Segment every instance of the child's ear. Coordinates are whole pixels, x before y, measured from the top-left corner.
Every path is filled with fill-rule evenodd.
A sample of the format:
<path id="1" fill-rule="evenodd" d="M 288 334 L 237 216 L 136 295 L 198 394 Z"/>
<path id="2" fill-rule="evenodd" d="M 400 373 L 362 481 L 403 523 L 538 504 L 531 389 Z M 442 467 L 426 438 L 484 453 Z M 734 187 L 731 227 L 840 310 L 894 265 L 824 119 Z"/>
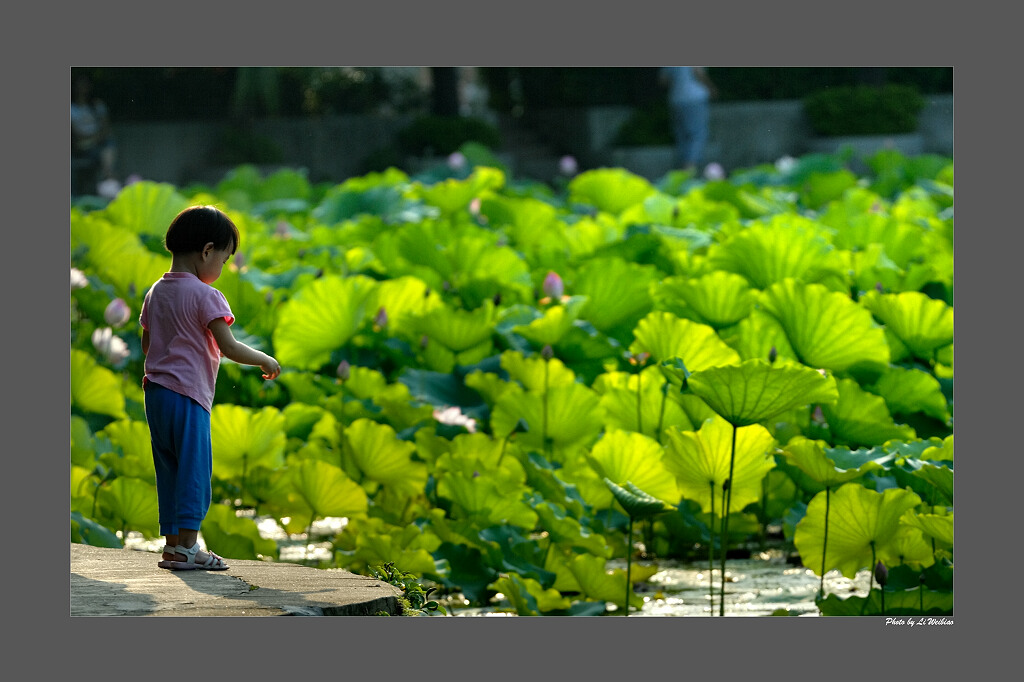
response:
<path id="1" fill-rule="evenodd" d="M 213 242 L 209 242 L 204 245 L 201 253 L 204 259 L 210 256 L 215 249 L 215 246 Z"/>

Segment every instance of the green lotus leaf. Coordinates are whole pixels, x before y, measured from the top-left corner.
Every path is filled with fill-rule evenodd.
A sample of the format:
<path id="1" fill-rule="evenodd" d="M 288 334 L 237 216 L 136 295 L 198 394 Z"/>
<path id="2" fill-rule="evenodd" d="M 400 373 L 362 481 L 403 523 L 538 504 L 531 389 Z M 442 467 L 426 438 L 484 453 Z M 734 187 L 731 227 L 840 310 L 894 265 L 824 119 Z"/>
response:
<path id="1" fill-rule="evenodd" d="M 884 469 L 884 463 L 892 459 L 892 455 L 883 451 L 871 450 L 863 450 L 851 451 L 847 448 L 828 448 L 824 441 L 810 439 L 803 436 L 795 436 L 780 451 L 790 462 L 815 481 L 825 487 L 836 488 L 844 483 L 858 479 L 870 472 Z"/>
<path id="2" fill-rule="evenodd" d="M 820 227 L 808 219 L 786 215 L 773 218 L 767 224 L 755 224 L 710 248 L 708 254 L 710 262 L 714 268 L 742 275 L 756 288 L 765 289 L 788 278 L 800 279 L 806 282 L 815 282 L 839 270 L 840 260 Z"/>
<path id="3" fill-rule="evenodd" d="M 89 469 L 94 465 L 96 453 L 95 444 L 92 430 L 87 421 L 80 416 L 72 415 L 70 419 L 70 463 Z"/>
<path id="4" fill-rule="evenodd" d="M 953 491 L 954 475 L 951 466 L 938 465 L 911 457 L 903 457 L 898 460 L 898 465 L 891 468 L 890 473 L 901 487 L 908 488 L 916 492 L 930 504 L 952 506 L 953 502 Z M 891 443 L 886 445 L 891 448 Z"/>
<path id="5" fill-rule="evenodd" d="M 915 437 L 914 429 L 905 425 L 899 425 L 894 422 L 883 398 L 865 391 L 853 379 L 842 379 L 837 382 L 838 400 L 832 405 L 822 405 L 822 411 L 834 440 L 838 443 L 843 443 L 854 446 L 875 446 L 894 439 L 911 439 Z"/>
<path id="6" fill-rule="evenodd" d="M 501 356 L 500 362 L 501 368 L 507 372 L 511 380 L 519 382 L 526 390 L 535 392 L 572 384 L 576 379 L 575 374 L 558 357 L 547 360 L 538 355 L 526 356 L 516 351 L 505 351 Z"/>
<path id="7" fill-rule="evenodd" d="M 663 374 L 668 369 L 651 366 L 637 374 L 622 372 L 606 372 L 595 380 L 594 387 L 601 395 L 601 404 L 604 409 L 607 427 L 640 432 L 651 437 L 658 438 L 658 427 L 676 426 L 682 429 L 692 429 L 693 425 L 682 405 L 678 391 L 667 390 Z M 638 381 L 641 385 L 640 400 L 640 423 L 638 424 L 637 389 Z"/>
<path id="8" fill-rule="evenodd" d="M 438 571 L 436 563 L 431 554 L 440 547 L 441 541 L 436 535 L 413 524 L 400 527 L 391 525 L 379 518 L 368 517 L 351 520 L 346 526 L 341 538 L 335 546 L 345 551 L 344 564 L 351 570 L 365 571 L 369 568 L 389 562 L 393 563 L 397 569 L 419 575 L 436 575 Z"/>
<path id="9" fill-rule="evenodd" d="M 568 609 L 571 604 L 570 598 L 565 597 L 557 590 L 553 588 L 544 589 L 540 583 L 532 578 L 522 577 L 514 573 L 508 573 L 489 585 L 488 588 L 504 595 L 515 609 L 517 615 L 522 616 L 539 615 L 543 612 Z"/>
<path id="10" fill-rule="evenodd" d="M 622 325 L 631 327 L 651 309 L 652 301 L 649 291 L 651 285 L 660 280 L 660 274 L 654 266 L 631 263 L 619 258 L 606 257 L 588 260 L 579 270 L 573 282 L 573 293 L 588 299 L 582 316 L 600 331 L 609 332 Z"/>
<path id="11" fill-rule="evenodd" d="M 793 349 L 802 363 L 811 367 L 829 369 L 838 372 L 860 368 L 885 369 L 891 360 L 883 329 L 876 324 L 868 311 L 841 293 L 830 291 L 821 284 L 806 284 L 789 278 L 772 286 L 762 294 L 761 304 L 783 327 Z"/>
<path id="12" fill-rule="evenodd" d="M 854 173 L 844 168 L 830 172 L 815 172 L 810 174 L 800 186 L 800 200 L 802 204 L 812 210 L 819 210 L 830 202 L 841 199 L 844 193 L 856 187 L 858 179 Z"/>
<path id="13" fill-rule="evenodd" d="M 663 281 L 656 291 L 656 298 L 665 306 L 678 306 L 678 311 L 668 307 L 669 311 L 681 316 L 690 317 L 696 322 L 708 325 L 717 330 L 736 324 L 748 316 L 753 309 L 755 296 L 746 278 L 741 275 L 721 270 L 716 270 L 699 278 L 671 277 Z"/>
<path id="14" fill-rule="evenodd" d="M 453 285 L 464 295 L 467 288 L 474 282 L 493 282 L 499 285 L 496 289 L 512 288 L 520 292 L 523 300 L 532 295 L 532 284 L 528 265 L 520 253 L 508 246 L 497 246 L 495 236 L 489 233 L 461 235 L 447 250 L 447 256 L 455 264 L 457 269 L 453 274 Z"/>
<path id="15" fill-rule="evenodd" d="M 411 324 L 417 333 L 428 337 L 428 344 L 435 341 L 450 351 L 458 353 L 477 346 L 490 339 L 494 332 L 495 318 L 495 308 L 492 301 L 485 301 L 483 305 L 475 310 L 466 310 L 451 308 L 444 304 L 440 305 L 425 315 L 419 316 Z"/>
<path id="16" fill-rule="evenodd" d="M 70 492 L 72 497 L 84 495 L 91 493 L 91 487 L 87 483 L 93 471 L 84 467 L 72 464 L 70 470 Z"/>
<path id="17" fill-rule="evenodd" d="M 847 483 L 829 494 L 827 559 L 824 570 L 836 569 L 851 580 L 861 568 L 872 568 L 874 561 L 886 561 L 896 549 L 892 546 L 900 526 L 899 520 L 905 512 L 921 503 L 920 496 L 906 490 L 891 488 L 880 493 L 856 483 Z M 826 492 L 816 494 L 807 507 L 806 515 L 796 526 L 794 542 L 804 565 L 816 571 L 821 570 L 825 528 Z"/>
<path id="18" fill-rule="evenodd" d="M 239 405 L 222 404 L 214 406 L 211 412 L 211 436 L 213 452 L 213 472 L 215 476 L 226 479 L 234 478 L 257 466 L 276 467 L 284 464 L 284 451 L 286 443 L 285 418 L 277 408 L 267 406 L 259 410 Z"/>
<path id="19" fill-rule="evenodd" d="M 600 168 L 586 171 L 575 176 L 569 183 L 568 188 L 571 201 L 592 205 L 601 211 L 616 215 L 658 192 L 649 181 L 622 168 Z"/>
<path id="20" fill-rule="evenodd" d="M 278 544 L 272 539 L 263 538 L 255 521 L 250 518 L 238 517 L 232 508 L 223 504 L 213 504 L 210 508 L 203 522 L 202 531 L 204 542 L 209 549 L 226 558 L 245 560 L 260 560 L 265 557 L 278 558 Z"/>
<path id="21" fill-rule="evenodd" d="M 450 214 L 465 208 L 471 200 L 487 190 L 498 189 L 504 185 L 505 179 L 504 173 L 498 169 L 478 166 L 474 168 L 473 172 L 464 180 L 449 178 L 430 186 L 425 187 L 417 183 L 417 193 L 426 202 L 441 209 L 443 213 Z"/>
<path id="22" fill-rule="evenodd" d="M 680 499 L 680 491 L 672 474 L 668 470 L 662 460 L 664 451 L 660 443 L 642 434 L 614 429 L 608 429 L 590 451 L 589 459 L 597 474 L 602 480 L 606 478 L 623 487 L 628 481 L 654 498 L 674 501 Z"/>
<path id="23" fill-rule="evenodd" d="M 876 291 L 870 291 L 861 298 L 862 305 L 886 325 L 915 356 L 924 359 L 930 359 L 937 350 L 953 342 L 953 308 L 943 301 L 932 298 L 921 292 L 911 291 L 894 294 L 881 294 Z"/>
<path id="24" fill-rule="evenodd" d="M 99 500 L 107 515 L 111 517 L 118 530 L 137 530 L 147 537 L 156 537 L 159 533 L 157 492 L 154 484 L 136 478 L 120 477 L 100 489 Z"/>
<path id="25" fill-rule="evenodd" d="M 444 471 L 459 471 L 471 475 L 475 472 L 486 472 L 498 481 L 505 481 L 519 485 L 526 482 L 526 474 L 522 462 L 511 452 L 516 447 L 484 433 L 464 433 L 457 436 L 450 441 L 449 451 L 440 455 L 435 462 L 435 477 Z"/>
<path id="26" fill-rule="evenodd" d="M 111 444 L 118 447 L 121 453 L 112 452 L 104 453 L 100 458 L 101 462 L 120 476 L 127 476 L 139 478 L 153 484 L 156 482 L 149 428 L 147 422 L 126 419 L 111 422 L 97 436 L 108 438 Z"/>
<path id="27" fill-rule="evenodd" d="M 280 307 L 278 322 L 272 337 L 277 358 L 283 365 L 303 369 L 317 369 L 330 359 L 331 353 L 345 345 L 371 316 L 377 313 L 367 305 L 377 285 L 373 280 L 360 276 L 349 277 L 325 276 L 302 288 Z"/>
<path id="28" fill-rule="evenodd" d="M 474 518 L 486 524 L 500 524 L 507 523 L 524 528 L 533 528 L 537 522 L 537 514 L 518 496 L 510 493 L 508 486 L 500 483 L 485 475 L 477 477 L 460 473 L 451 473 L 441 478 L 437 484 L 437 494 L 452 501 L 470 518 Z M 526 487 L 520 487 L 519 492 L 526 492 Z"/>
<path id="29" fill-rule="evenodd" d="M 312 510 L 315 517 L 345 517 L 365 515 L 368 509 L 368 501 L 366 493 L 360 485 L 352 480 L 338 467 L 317 459 L 306 459 L 289 468 L 292 478 L 292 484 L 303 500 Z"/>
<path id="30" fill-rule="evenodd" d="M 929 444 L 920 455 L 920 459 L 935 461 L 947 461 L 952 462 L 954 458 L 954 436 L 951 434 L 938 443 L 934 443 L 934 441 L 929 441 Z"/>
<path id="31" fill-rule="evenodd" d="M 355 464 L 364 476 L 395 491 L 402 496 L 413 496 L 422 492 L 427 480 L 427 473 L 425 463 L 412 461 L 411 456 L 415 450 L 415 445 L 411 442 L 400 440 L 392 427 L 366 419 L 359 419 L 345 427 L 345 435 L 350 446 L 349 452 Z"/>
<path id="32" fill-rule="evenodd" d="M 562 448 L 597 437 L 603 427 L 603 413 L 600 407 L 600 399 L 595 391 L 579 383 L 575 383 L 551 388 L 547 394 L 547 436 L 555 448 Z M 491 429 L 496 436 L 504 437 L 514 430 L 521 418 L 529 426 L 529 432 L 517 434 L 517 439 L 525 445 L 541 450 L 545 449 L 544 414 L 544 401 L 542 392 L 529 392 L 518 389 L 510 389 L 504 393 L 494 407 L 491 417 Z"/>
<path id="33" fill-rule="evenodd" d="M 557 304 L 544 308 L 542 316 L 533 320 L 527 324 L 514 326 L 511 330 L 538 345 L 556 345 L 568 332 L 584 310 L 588 300 L 581 296 L 572 296 L 563 304 Z"/>
<path id="34" fill-rule="evenodd" d="M 907 621 L 924 617 L 936 618 L 942 616 L 951 616 L 953 612 L 953 596 L 952 591 L 925 590 L 923 595 L 919 589 L 892 592 L 886 591 L 884 601 L 884 615 L 888 617 L 907 616 Z M 815 602 L 823 616 L 883 616 L 881 592 L 873 589 L 866 597 L 842 597 L 838 594 L 831 594 L 824 599 Z"/>
<path id="35" fill-rule="evenodd" d="M 695 372 L 689 378 L 690 390 L 705 401 L 711 409 L 731 423 L 739 427 L 746 426 L 767 420 L 797 407 L 809 404 L 834 402 L 838 397 L 835 380 L 812 369 L 795 365 L 772 365 L 762 359 L 745 360 L 739 365 L 713 367 Z"/>
<path id="36" fill-rule="evenodd" d="M 367 305 L 368 310 L 375 311 L 385 308 L 388 318 L 388 326 L 400 334 L 404 332 L 412 339 L 419 340 L 416 330 L 418 319 L 422 317 L 430 317 L 433 313 L 444 309 L 444 305 L 439 294 L 429 288 L 425 282 L 412 276 L 404 276 L 380 281 Z"/>
<path id="37" fill-rule="evenodd" d="M 120 419 L 126 417 L 125 400 L 120 377 L 110 370 L 100 365 L 86 352 L 71 348 L 70 355 L 70 401 L 72 406 L 86 412 L 101 414 Z"/>
<path id="38" fill-rule="evenodd" d="M 950 415 L 946 398 L 938 381 L 933 375 L 918 369 L 893 366 L 889 368 L 873 386 L 872 391 L 882 396 L 892 413 L 908 415 L 921 412 L 943 422 L 948 422 Z"/>
<path id="39" fill-rule="evenodd" d="M 683 496 L 700 504 L 703 512 L 721 514 L 722 491 L 724 482 L 729 479 L 731 459 L 733 464 L 730 508 L 740 510 L 762 497 L 762 480 L 775 466 L 771 453 L 775 442 L 770 432 L 761 425 L 753 424 L 736 430 L 735 458 L 732 459 L 733 427 L 721 417 L 715 417 L 704 422 L 697 432 L 671 428 L 666 431 L 668 441 L 663 458 L 664 466 L 674 477 Z M 716 509 L 712 509 L 712 487 L 714 491 Z"/>
<path id="40" fill-rule="evenodd" d="M 350 376 L 344 385 L 345 393 L 357 399 L 344 402 L 343 412 L 346 421 L 350 422 L 361 417 L 373 417 L 380 422 L 380 414 L 393 426 L 400 429 L 409 427 L 431 416 L 432 408 L 428 405 L 422 405 L 413 399 L 407 386 L 399 382 L 390 383 L 379 371 L 364 367 L 350 367 Z M 342 400 L 339 395 L 327 401 Z M 367 406 L 380 408 L 372 411 Z"/>
<path id="41" fill-rule="evenodd" d="M 94 546 L 121 549 L 124 545 L 115 533 L 95 521 L 84 516 L 79 511 L 72 511 L 70 515 L 71 535 L 71 542 Z"/>
<path id="42" fill-rule="evenodd" d="M 162 235 L 178 213 L 189 206 L 190 202 L 178 192 L 172 184 L 141 181 L 125 186 L 103 211 L 104 215 L 114 224 L 139 234 Z"/>
<path id="43" fill-rule="evenodd" d="M 560 505 L 547 500 L 535 501 L 532 508 L 537 513 L 539 526 L 548 533 L 550 540 L 560 546 L 578 548 L 592 555 L 610 558 L 611 550 L 604 536 L 593 532 L 587 527 L 581 524 L 578 520 L 567 514 L 565 509 Z"/>
<path id="44" fill-rule="evenodd" d="M 948 547 L 952 547 L 953 543 L 954 523 L 954 516 L 952 512 L 945 514 L 917 513 L 913 510 L 909 510 L 901 517 L 901 522 L 919 529 L 925 535 Z"/>
<path id="45" fill-rule="evenodd" d="M 931 566 L 935 563 L 936 557 L 935 548 L 919 527 L 901 521 L 896 534 L 881 554 L 880 559 L 887 566 L 905 565 L 917 570 Z M 913 514 L 912 510 L 904 514 L 904 518 L 909 514 Z"/>
<path id="46" fill-rule="evenodd" d="M 572 558 L 568 563 L 569 568 L 587 599 L 615 603 L 619 608 L 623 608 L 626 589 L 626 571 L 622 569 L 607 569 L 606 560 L 601 557 L 581 554 Z M 633 584 L 641 583 L 649 579 L 658 570 L 651 566 L 637 565 L 632 568 L 630 579 Z M 630 589 L 629 596 L 629 606 L 636 608 L 642 608 L 644 600 Z"/>
<path id="47" fill-rule="evenodd" d="M 797 360 L 797 355 L 791 345 L 784 329 L 775 318 L 763 310 L 755 308 L 750 314 L 736 325 L 719 333 L 722 340 L 737 352 L 743 360 L 758 358 L 763 359 L 769 358 L 773 347 L 778 359 Z"/>
<path id="48" fill-rule="evenodd" d="M 674 358 L 681 358 L 688 369 L 692 372 L 722 365 L 734 364 L 740 361 L 739 355 L 719 338 L 712 327 L 677 317 L 671 313 L 654 311 L 650 313 L 639 322 L 634 332 L 635 340 L 629 350 L 635 355 L 647 351 L 656 362 Z"/>
<path id="49" fill-rule="evenodd" d="M 287 438 L 297 438 L 303 440 L 308 440 L 314 428 L 325 416 L 325 409 L 320 406 L 297 402 L 291 402 L 282 409 L 282 414 L 285 419 L 285 433 Z"/>
<path id="50" fill-rule="evenodd" d="M 611 491 L 615 498 L 630 517 L 635 520 L 653 517 L 659 513 L 670 508 L 667 503 L 648 494 L 634 485 L 630 481 L 626 481 L 625 487 L 619 486 L 606 477 L 604 481 Z"/>

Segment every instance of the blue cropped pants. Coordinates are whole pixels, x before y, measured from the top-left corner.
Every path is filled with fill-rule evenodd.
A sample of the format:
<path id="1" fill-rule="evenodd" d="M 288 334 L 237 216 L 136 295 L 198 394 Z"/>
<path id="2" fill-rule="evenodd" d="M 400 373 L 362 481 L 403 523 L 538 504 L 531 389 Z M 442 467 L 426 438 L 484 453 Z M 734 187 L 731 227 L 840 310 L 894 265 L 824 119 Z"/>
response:
<path id="1" fill-rule="evenodd" d="M 199 530 L 210 507 L 212 496 L 212 454 L 210 413 L 195 400 L 147 380 L 145 388 L 145 411 L 150 430 L 157 485 L 159 517 L 159 531 L 161 535 L 176 535 L 181 528 Z"/>

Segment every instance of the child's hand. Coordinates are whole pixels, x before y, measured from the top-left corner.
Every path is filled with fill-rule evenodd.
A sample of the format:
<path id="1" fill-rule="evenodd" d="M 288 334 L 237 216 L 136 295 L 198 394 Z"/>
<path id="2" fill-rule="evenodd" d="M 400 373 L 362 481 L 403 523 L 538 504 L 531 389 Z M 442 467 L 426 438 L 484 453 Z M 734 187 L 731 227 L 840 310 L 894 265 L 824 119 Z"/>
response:
<path id="1" fill-rule="evenodd" d="M 278 362 L 273 357 L 267 356 L 267 362 L 261 364 L 260 366 L 263 371 L 263 378 L 267 380 L 272 380 L 278 377 L 281 371 L 281 368 Z"/>

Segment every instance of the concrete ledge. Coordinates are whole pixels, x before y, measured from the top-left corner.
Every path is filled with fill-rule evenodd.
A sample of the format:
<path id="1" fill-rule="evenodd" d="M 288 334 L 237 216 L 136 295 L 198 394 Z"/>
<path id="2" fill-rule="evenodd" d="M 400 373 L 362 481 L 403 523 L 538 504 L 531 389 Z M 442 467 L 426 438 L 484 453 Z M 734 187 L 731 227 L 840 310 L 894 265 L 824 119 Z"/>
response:
<path id="1" fill-rule="evenodd" d="M 284 615 L 331 616 L 401 615 L 400 590 L 387 582 L 337 569 L 323 570 L 292 564 L 230 559 L 227 571 L 172 571 L 158 568 L 159 554 L 139 550 L 102 548 L 70 543 L 70 616 L 280 616 Z"/>

